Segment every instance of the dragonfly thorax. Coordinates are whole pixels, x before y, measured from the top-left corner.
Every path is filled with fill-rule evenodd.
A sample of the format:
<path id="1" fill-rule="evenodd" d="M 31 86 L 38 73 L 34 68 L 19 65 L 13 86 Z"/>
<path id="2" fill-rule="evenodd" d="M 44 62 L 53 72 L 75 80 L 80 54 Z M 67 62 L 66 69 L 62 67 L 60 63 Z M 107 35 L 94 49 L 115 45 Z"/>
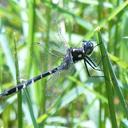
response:
<path id="1" fill-rule="evenodd" d="M 70 48 L 70 52 L 71 52 L 72 59 L 74 63 L 79 61 L 83 59 L 84 59 L 84 52 L 83 48 Z"/>
<path id="2" fill-rule="evenodd" d="M 93 43 L 90 41 L 83 41 L 83 47 L 79 48 L 70 48 L 70 50 L 72 57 L 73 62 L 77 62 L 84 59 L 85 57 L 86 59 L 86 56 L 90 55 L 92 53 L 94 46 L 93 48 Z"/>

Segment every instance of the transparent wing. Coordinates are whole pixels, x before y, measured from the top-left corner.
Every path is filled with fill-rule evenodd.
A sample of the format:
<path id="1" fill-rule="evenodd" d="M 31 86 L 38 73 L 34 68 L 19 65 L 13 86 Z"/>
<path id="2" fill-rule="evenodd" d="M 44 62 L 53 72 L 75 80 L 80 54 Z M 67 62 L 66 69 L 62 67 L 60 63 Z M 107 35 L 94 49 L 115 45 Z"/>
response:
<path id="1" fill-rule="evenodd" d="M 47 99 L 47 108 L 48 108 L 56 103 L 56 102 L 59 98 L 64 92 L 65 88 L 69 85 L 66 85 L 68 81 L 67 78 L 67 76 L 72 75 L 73 75 L 74 71 L 75 73 L 75 69 L 74 65 L 70 65 L 72 66 L 67 70 L 62 70 L 58 72 L 57 72 L 51 76 L 47 79 L 46 91 Z"/>

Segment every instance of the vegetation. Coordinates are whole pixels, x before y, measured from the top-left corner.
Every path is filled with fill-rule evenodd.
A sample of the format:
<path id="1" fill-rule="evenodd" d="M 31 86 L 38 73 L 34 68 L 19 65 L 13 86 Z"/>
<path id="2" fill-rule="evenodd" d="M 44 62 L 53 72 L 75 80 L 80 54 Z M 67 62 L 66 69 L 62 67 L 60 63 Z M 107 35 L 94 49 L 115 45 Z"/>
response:
<path id="1" fill-rule="evenodd" d="M 32 128 L 30 127 L 39 128 L 45 127 L 46 128 L 91 128 L 128 128 L 128 108 L 127 104 L 128 92 L 128 59 L 127 55 L 128 43 L 128 0 L 115 0 L 111 1 L 93 0 L 66 0 L 62 1 L 40 0 L 8 0 L 4 1 L 1 1 L 0 6 L 0 92 L 18 84 L 23 81 L 31 78 L 41 73 L 49 70 L 60 65 L 63 59 L 63 56 L 66 51 L 67 47 L 82 47 L 82 40 L 92 40 L 95 46 L 93 54 L 89 57 L 100 67 L 101 71 L 94 70 L 88 64 L 89 72 L 92 77 L 88 77 L 86 68 L 82 61 L 75 64 L 67 71 L 60 72 L 43 79 L 37 82 L 18 93 L 5 97 L 0 97 L 0 128 Z"/>

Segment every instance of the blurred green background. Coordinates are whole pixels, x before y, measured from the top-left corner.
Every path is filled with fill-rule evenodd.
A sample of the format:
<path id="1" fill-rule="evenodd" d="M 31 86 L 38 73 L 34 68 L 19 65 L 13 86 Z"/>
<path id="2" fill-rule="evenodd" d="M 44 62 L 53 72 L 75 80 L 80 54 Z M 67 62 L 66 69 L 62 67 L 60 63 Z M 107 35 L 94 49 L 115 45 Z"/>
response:
<path id="1" fill-rule="evenodd" d="M 12 0 L 0 0 L 0 92 L 14 86 L 18 83 L 31 78 L 41 73 L 58 66 L 62 62 L 64 53 L 68 47 L 82 47 L 82 40 L 93 40 L 94 46 L 99 43 L 103 44 L 100 48 L 96 47 L 91 57 L 97 64 L 102 59 L 104 65 L 100 64 L 101 72 L 96 71 L 89 67 L 89 71 L 92 76 L 105 76 L 105 81 L 103 77 L 88 77 L 87 74 L 86 69 L 83 62 L 79 62 L 72 66 L 70 70 L 54 74 L 35 83 L 17 94 L 14 94 L 4 98 L 0 98 L 0 128 L 44 128 L 115 128 L 128 128 L 128 122 L 127 120 L 128 116 L 127 104 L 128 94 L 128 59 L 127 55 L 128 45 L 128 0 L 82 0 Z M 102 50 L 108 53 L 109 60 L 103 55 Z M 101 28 L 100 32 L 97 31 L 97 27 Z M 107 49 L 103 49 L 104 44 Z"/>

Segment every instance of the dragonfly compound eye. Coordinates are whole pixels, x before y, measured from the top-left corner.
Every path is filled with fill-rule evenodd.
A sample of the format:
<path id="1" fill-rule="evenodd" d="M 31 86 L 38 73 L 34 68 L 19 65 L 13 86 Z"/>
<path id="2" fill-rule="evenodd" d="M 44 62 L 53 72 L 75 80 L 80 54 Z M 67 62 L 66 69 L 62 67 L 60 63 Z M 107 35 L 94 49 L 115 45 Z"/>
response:
<path id="1" fill-rule="evenodd" d="M 90 55 L 92 52 L 94 47 L 92 42 L 90 41 L 83 41 L 83 45 L 84 51 L 86 55 Z"/>

